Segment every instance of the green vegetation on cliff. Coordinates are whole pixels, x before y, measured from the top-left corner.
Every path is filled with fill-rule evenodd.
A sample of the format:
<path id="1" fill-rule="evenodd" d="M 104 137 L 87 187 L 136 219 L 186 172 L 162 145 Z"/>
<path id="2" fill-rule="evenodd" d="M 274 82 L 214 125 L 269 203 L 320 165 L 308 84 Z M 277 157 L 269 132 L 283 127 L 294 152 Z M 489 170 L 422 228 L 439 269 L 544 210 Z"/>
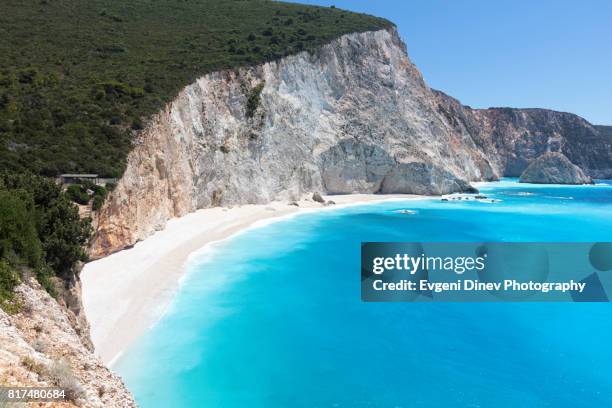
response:
<path id="1" fill-rule="evenodd" d="M 1 0 L 0 5 L 0 169 L 16 172 L 28 171 L 52 177 L 63 172 L 91 172 L 106 176 L 119 176 L 122 172 L 133 134 L 144 126 L 146 118 L 160 109 L 176 95 L 181 88 L 207 72 L 268 61 L 305 50 L 311 50 L 345 33 L 380 29 L 391 25 L 386 20 L 336 9 L 268 1 L 208 0 L 133 0 L 126 2 L 111 0 Z"/>
<path id="2" fill-rule="evenodd" d="M 54 181 L 44 177 L 28 174 L 14 174 L 0 173 L 0 307 L 9 311 L 14 308 L 12 291 L 24 273 L 35 273 L 39 281 L 50 293 L 54 293 L 53 277 L 59 277 L 64 283 L 73 280 L 75 262 L 85 260 L 83 248 L 91 233 L 90 220 L 80 219 L 77 208 Z"/>

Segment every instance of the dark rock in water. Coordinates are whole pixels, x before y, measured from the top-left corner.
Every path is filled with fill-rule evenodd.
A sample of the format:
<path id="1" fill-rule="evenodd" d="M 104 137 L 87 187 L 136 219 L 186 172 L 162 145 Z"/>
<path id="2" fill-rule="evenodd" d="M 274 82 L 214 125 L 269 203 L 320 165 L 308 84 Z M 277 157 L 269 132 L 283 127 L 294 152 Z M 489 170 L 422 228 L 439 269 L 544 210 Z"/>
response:
<path id="1" fill-rule="evenodd" d="M 477 195 L 476 194 L 475 199 L 487 199 L 487 196 L 483 195 Z"/>
<path id="2" fill-rule="evenodd" d="M 580 168 L 572 163 L 566 156 L 561 153 L 555 152 L 549 152 L 542 155 L 530 163 L 530 164 L 520 177 L 519 182 L 524 183 L 551 184 L 592 184 L 591 178 L 584 173 Z"/>
<path id="3" fill-rule="evenodd" d="M 315 192 L 312 197 L 313 201 L 321 203 L 325 203 L 325 201 L 324 199 L 319 192 Z"/>
<path id="4" fill-rule="evenodd" d="M 448 202 L 448 199 L 446 198 L 442 198 L 441 201 Z"/>

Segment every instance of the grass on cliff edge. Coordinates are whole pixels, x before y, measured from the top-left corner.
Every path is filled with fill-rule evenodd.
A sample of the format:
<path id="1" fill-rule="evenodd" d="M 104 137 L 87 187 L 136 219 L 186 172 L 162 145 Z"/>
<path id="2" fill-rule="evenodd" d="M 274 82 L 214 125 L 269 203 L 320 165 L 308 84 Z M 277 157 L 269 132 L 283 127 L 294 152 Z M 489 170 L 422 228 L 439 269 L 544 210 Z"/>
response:
<path id="1" fill-rule="evenodd" d="M 314 48 L 346 33 L 381 29 L 392 24 L 383 19 L 336 9 L 268 1 L 204 0 L 1 0 L 0 5 L 0 170 L 19 172 L 26 170 L 49 177 L 66 172 L 91 172 L 106 176 L 119 176 L 122 172 L 133 134 L 142 128 L 144 119 L 157 111 L 195 78 L 211 71 L 259 63 Z"/>

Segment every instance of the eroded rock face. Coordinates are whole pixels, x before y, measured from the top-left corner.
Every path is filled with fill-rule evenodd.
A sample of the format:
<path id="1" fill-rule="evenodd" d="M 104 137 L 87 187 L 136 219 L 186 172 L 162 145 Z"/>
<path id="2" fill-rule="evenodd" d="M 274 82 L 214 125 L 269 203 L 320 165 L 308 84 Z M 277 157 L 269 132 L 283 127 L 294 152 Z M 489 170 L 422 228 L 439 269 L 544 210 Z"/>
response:
<path id="1" fill-rule="evenodd" d="M 264 203 L 274 199 L 293 200 L 316 191 L 324 193 L 400 193 L 441 194 L 466 190 L 469 180 L 494 179 L 500 175 L 468 134 L 454 131 L 447 118 L 438 111 L 438 101 L 408 57 L 404 45 L 394 30 L 345 35 L 321 48 L 314 54 L 303 53 L 255 67 L 210 74 L 184 89 L 164 111 L 157 115 L 142 133 L 129 157 L 126 172 L 100 213 L 92 250 L 92 257 L 98 257 L 131 245 L 164 226 L 167 220 L 204 207 L 245 203 Z M 247 112 L 246 103 L 251 90 L 264 83 L 256 112 Z"/>
<path id="2" fill-rule="evenodd" d="M 561 152 L 573 163 L 580 167 L 589 176 L 595 178 L 612 178 L 612 133 L 607 126 L 594 126 L 582 118 L 574 114 L 543 109 L 525 109 L 503 108 L 475 109 L 461 105 L 459 101 L 441 92 L 436 91 L 439 104 L 439 111 L 449 120 L 456 132 L 469 135 L 485 154 L 489 163 L 499 174 L 509 177 L 519 177 L 531 162 L 547 152 Z"/>
<path id="3" fill-rule="evenodd" d="M 75 316 L 67 309 L 46 293 L 33 278 L 15 288 L 21 307 L 19 313 L 10 316 L 0 309 L 0 383 L 5 386 L 34 386 L 45 387 L 58 386 L 58 379 L 70 393 L 68 402 L 64 406 L 93 407 L 99 408 L 112 407 L 136 407 L 135 402 L 120 378 L 105 367 L 101 360 L 92 353 L 89 342 L 82 333 L 76 331 L 74 323 Z"/>
<path id="4" fill-rule="evenodd" d="M 593 182 L 580 168 L 572 163 L 565 155 L 555 152 L 548 152 L 539 157 L 530 164 L 520 177 L 520 182 L 525 183 L 552 184 L 589 184 Z"/>
<path id="5" fill-rule="evenodd" d="M 128 158 L 127 170 L 97 218 L 97 228 L 90 255 L 96 258 L 131 245 L 163 227 L 168 219 L 210 206 L 268 202 L 275 199 L 292 201 L 317 190 L 324 194 L 365 193 L 395 193 L 444 194 L 454 192 L 473 192 L 468 181 L 494 180 L 501 176 L 519 176 L 534 159 L 549 151 L 561 152 L 593 178 L 612 178 L 612 139 L 604 128 L 595 127 L 576 115 L 540 109 L 517 109 L 505 108 L 473 109 L 438 91 L 431 90 L 408 57 L 404 45 L 393 29 L 344 36 L 317 50 L 316 54 L 303 53 L 255 67 L 213 73 L 186 87 L 166 109 L 155 117 L 141 134 Z M 264 84 L 256 110 L 247 110 L 247 99 L 259 84 Z"/>
<path id="6" fill-rule="evenodd" d="M 477 191 L 464 180 L 456 178 L 446 170 L 439 166 L 425 163 L 404 163 L 393 167 L 389 173 L 385 175 L 382 183 L 381 192 L 387 194 L 408 192 L 425 195 L 442 195 L 449 191 L 461 191 L 469 193 Z"/>

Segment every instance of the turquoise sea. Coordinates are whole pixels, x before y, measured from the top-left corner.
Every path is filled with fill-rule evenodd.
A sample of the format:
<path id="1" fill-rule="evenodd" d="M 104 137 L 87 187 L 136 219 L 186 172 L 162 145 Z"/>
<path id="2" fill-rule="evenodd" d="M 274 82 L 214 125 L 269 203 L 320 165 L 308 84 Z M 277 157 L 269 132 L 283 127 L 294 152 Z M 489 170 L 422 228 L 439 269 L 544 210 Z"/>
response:
<path id="1" fill-rule="evenodd" d="M 307 213 L 241 233 L 196 255 L 166 316 L 125 353 L 115 366 L 143 408 L 170 407 L 277 408 L 284 407 L 487 407 L 504 408 L 529 407 L 612 407 L 612 304 L 537 303 L 362 303 L 360 299 L 360 241 L 612 241 L 612 182 L 599 181 L 597 186 L 549 186 L 523 185 L 508 179 L 480 186 L 482 194 L 500 201 L 488 202 L 431 199 L 411 201 L 393 201 Z M 405 209 L 416 211 L 412 214 L 396 212 Z"/>

